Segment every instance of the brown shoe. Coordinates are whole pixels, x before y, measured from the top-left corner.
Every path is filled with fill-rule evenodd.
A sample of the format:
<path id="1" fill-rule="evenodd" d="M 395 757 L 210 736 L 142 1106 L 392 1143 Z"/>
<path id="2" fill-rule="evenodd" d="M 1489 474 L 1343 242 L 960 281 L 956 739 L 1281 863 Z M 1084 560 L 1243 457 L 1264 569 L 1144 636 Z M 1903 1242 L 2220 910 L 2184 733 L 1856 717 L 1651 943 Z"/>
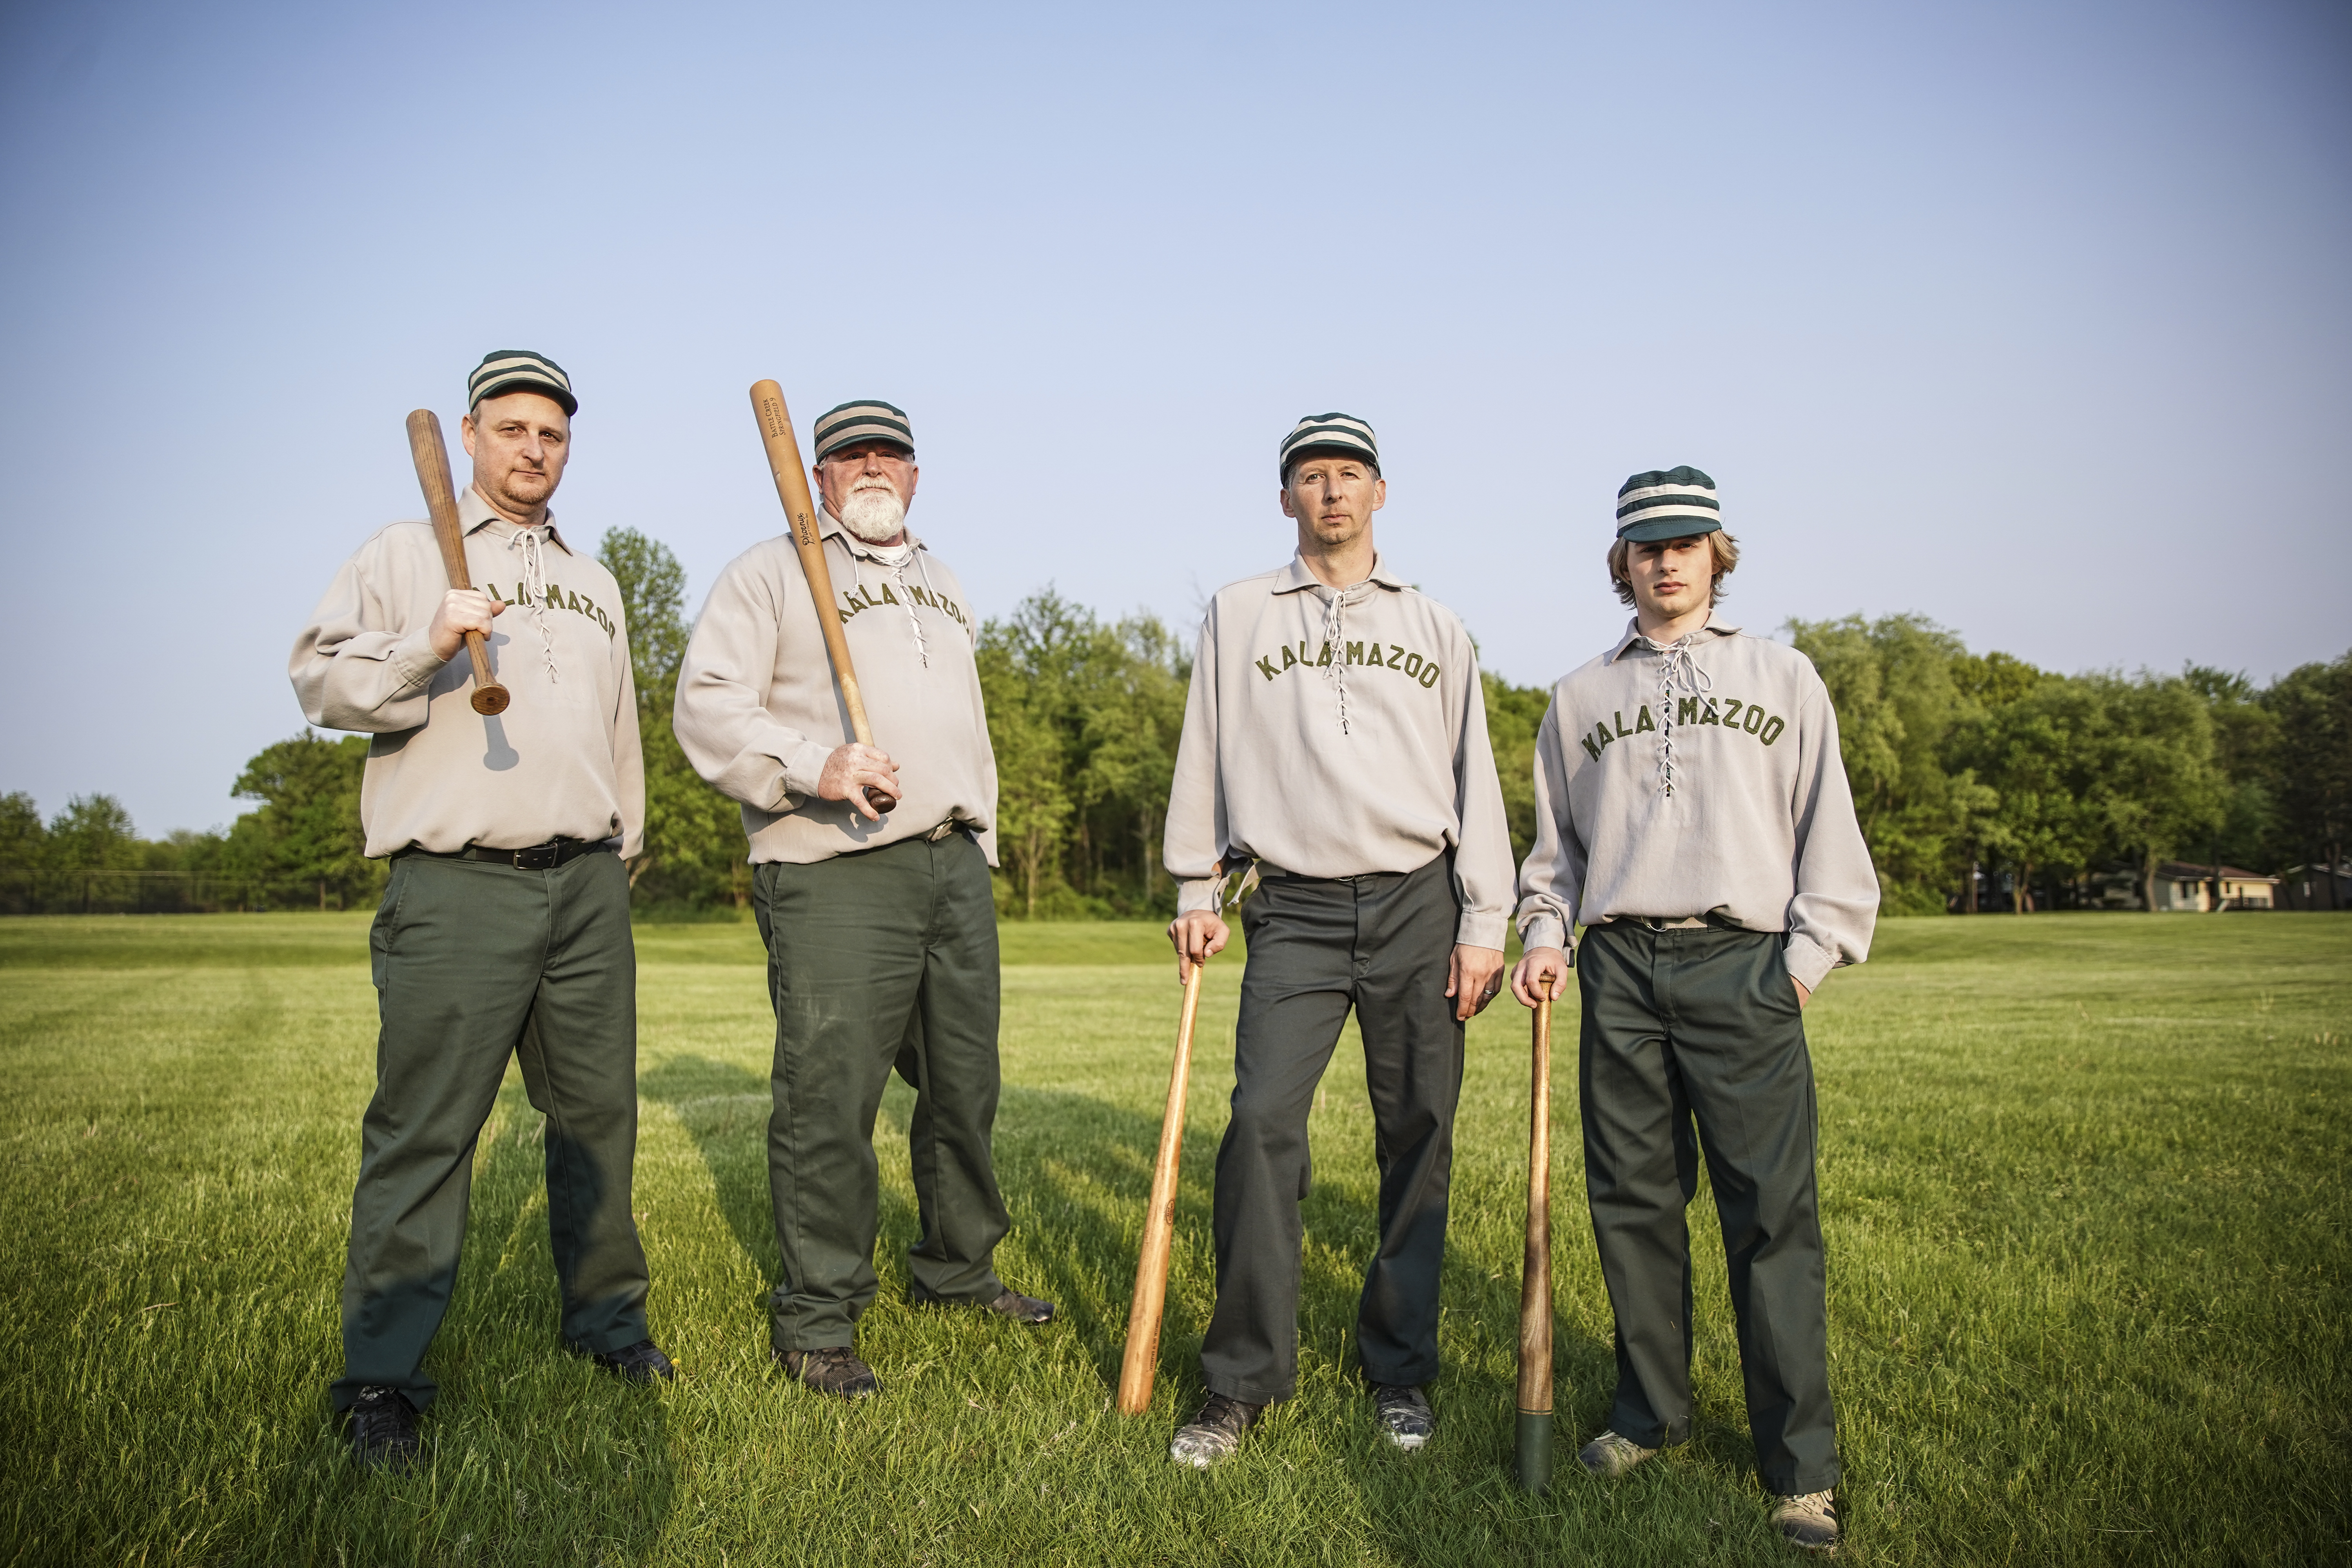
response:
<path id="1" fill-rule="evenodd" d="M 815 1392 L 850 1401 L 874 1396 L 879 1393 L 878 1381 L 869 1367 L 847 1346 L 777 1352 L 776 1358 L 788 1373 Z"/>

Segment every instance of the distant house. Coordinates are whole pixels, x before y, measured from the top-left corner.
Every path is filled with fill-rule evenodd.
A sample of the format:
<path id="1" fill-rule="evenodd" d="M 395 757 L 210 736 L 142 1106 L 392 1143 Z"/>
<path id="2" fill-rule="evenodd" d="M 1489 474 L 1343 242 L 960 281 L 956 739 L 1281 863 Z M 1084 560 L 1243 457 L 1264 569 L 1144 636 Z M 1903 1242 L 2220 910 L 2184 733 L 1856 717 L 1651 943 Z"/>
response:
<path id="1" fill-rule="evenodd" d="M 2281 878 L 2266 876 L 2232 867 L 2166 860 L 2158 863 L 2155 885 L 2156 912 L 2208 912 L 2217 910 L 2268 910 L 2276 906 Z M 2116 868 L 2092 877 L 2099 908 L 2137 910 L 2145 908 L 2141 874 L 2137 868 Z M 2215 881 L 2219 882 L 2219 900 L 2215 900 Z"/>
<path id="2" fill-rule="evenodd" d="M 2352 910 L 2352 862 L 2331 868 L 2311 864 L 2291 867 L 2281 875 L 2278 897 L 2279 906 L 2293 910 Z"/>

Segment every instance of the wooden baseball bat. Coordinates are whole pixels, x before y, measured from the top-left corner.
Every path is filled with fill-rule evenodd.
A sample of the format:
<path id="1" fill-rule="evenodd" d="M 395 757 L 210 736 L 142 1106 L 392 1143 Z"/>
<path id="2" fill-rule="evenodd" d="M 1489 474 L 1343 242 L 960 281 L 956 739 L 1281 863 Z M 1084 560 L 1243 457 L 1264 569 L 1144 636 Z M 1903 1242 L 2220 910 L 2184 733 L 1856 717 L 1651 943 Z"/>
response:
<path id="1" fill-rule="evenodd" d="M 471 589 L 448 458 L 438 418 L 430 409 L 416 409 L 407 416 L 406 425 L 414 463 L 445 563 L 449 586 L 454 589 Z M 484 715 L 500 714 L 509 704 L 510 693 L 493 678 L 483 635 L 470 630 L 464 634 L 473 669 L 475 686 L 469 701 L 474 710 Z"/>
<path id="2" fill-rule="evenodd" d="M 795 548 L 817 609 L 817 618 L 856 742 L 868 747 L 875 743 L 834 595 L 812 498 L 789 413 L 779 384 L 771 378 L 754 383 L 750 391 L 777 491 L 789 519 Z M 895 798 L 870 785 L 865 787 L 867 804 L 878 812 L 888 813 L 896 804 Z"/>
<path id="3" fill-rule="evenodd" d="M 1191 1056 L 1203 965 L 1196 963 L 1186 973 L 1177 1040 L 1132 1299 L 1118 1394 L 1118 1408 L 1122 1415 L 1144 1414 L 1151 1402 L 1172 1244 L 1172 1233 Z"/>
<path id="4" fill-rule="evenodd" d="M 1549 1102 L 1551 979 L 1548 975 L 1533 1019 L 1531 1110 L 1527 1219 L 1520 1314 L 1517 1398 L 1516 1468 L 1519 1486 L 1531 1492 L 1543 1490 L 1550 1479 L 1553 1417 L 1553 1318 L 1549 1212 Z"/>

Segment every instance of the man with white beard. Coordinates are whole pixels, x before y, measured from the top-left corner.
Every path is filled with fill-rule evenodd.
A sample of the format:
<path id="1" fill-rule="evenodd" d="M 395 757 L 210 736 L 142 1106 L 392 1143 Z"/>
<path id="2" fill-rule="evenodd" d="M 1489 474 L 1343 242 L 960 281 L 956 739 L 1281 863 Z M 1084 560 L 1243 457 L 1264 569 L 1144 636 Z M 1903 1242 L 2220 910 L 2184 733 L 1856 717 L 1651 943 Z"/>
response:
<path id="1" fill-rule="evenodd" d="M 721 573 L 696 625 L 677 680 L 674 730 L 700 775 L 741 805 L 776 1027 L 768 1157 L 782 1273 L 772 1297 L 772 1352 L 788 1372 L 815 1392 L 853 1399 L 878 1393 L 878 1379 L 855 1349 L 854 1324 L 875 1297 L 877 1186 L 871 1129 L 892 1067 L 918 1091 L 908 1131 L 921 1234 L 908 1256 L 911 1298 L 919 1303 L 970 1304 L 1026 1325 L 1050 1321 L 1053 1306 L 1007 1289 L 991 1261 L 1010 1224 L 993 1176 L 991 1136 L 998 1096 L 999 955 L 992 885 L 997 781 L 973 654 L 976 630 L 957 579 L 903 524 L 919 474 L 906 414 L 874 400 L 840 405 L 817 419 L 813 433 L 833 603 L 816 605 L 788 533 L 753 546 Z M 822 640 L 820 615 L 840 616 L 878 744 L 854 742 Z M 896 803 L 877 812 L 868 790 Z"/>

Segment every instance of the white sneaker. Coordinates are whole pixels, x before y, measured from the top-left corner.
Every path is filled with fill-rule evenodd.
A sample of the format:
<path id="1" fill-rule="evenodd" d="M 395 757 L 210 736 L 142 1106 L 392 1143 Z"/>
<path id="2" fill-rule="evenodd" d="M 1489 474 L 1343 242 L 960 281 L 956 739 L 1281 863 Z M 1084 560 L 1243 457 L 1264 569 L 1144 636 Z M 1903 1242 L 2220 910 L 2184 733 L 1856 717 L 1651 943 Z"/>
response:
<path id="1" fill-rule="evenodd" d="M 1578 1460 L 1587 1471 L 1602 1479 L 1613 1479 L 1621 1477 L 1656 1453 L 1656 1449 L 1640 1446 L 1612 1431 L 1606 1430 L 1580 1450 Z"/>
<path id="2" fill-rule="evenodd" d="M 1823 1555 L 1834 1553 L 1841 1539 L 1841 1528 L 1832 1490 L 1824 1490 L 1807 1494 L 1776 1497 L 1769 1518 L 1782 1536 L 1802 1550 Z"/>

